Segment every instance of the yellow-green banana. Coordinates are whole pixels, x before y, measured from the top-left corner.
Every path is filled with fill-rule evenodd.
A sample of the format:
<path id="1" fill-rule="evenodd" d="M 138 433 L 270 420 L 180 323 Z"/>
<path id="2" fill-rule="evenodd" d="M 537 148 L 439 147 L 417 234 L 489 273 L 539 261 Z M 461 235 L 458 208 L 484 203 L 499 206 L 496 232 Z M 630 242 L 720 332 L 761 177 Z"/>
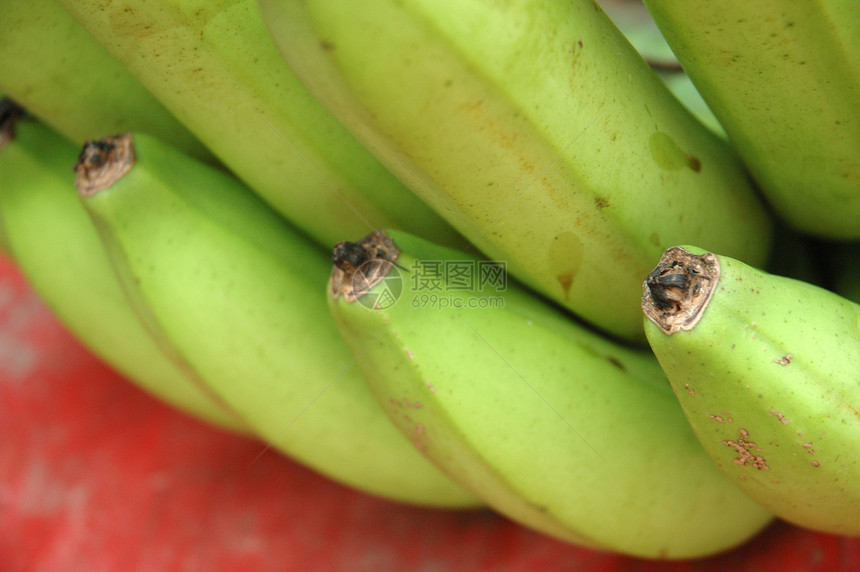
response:
<path id="1" fill-rule="evenodd" d="M 725 129 L 775 211 L 798 229 L 823 237 L 842 239 L 860 239 L 860 72 L 860 10 L 855 0 L 801 1 L 764 0 L 755 2 L 744 0 L 704 1 L 644 0 L 685 69 Z"/>
<path id="2" fill-rule="evenodd" d="M 61 0 L 68 10 L 235 173 L 294 224 L 327 247 L 346 233 L 362 234 L 386 224 L 451 243 L 463 242 L 453 229 L 409 191 L 348 133 L 301 85 L 279 55 L 268 34 L 254 0 L 127 0 L 119 3 L 102 0 Z"/>
<path id="3" fill-rule="evenodd" d="M 337 244 L 330 286 L 330 308 L 367 381 L 393 421 L 424 454 L 496 510 L 529 527 L 573 543 L 650 558 L 691 558 L 725 550 L 751 537 L 769 521 L 771 516 L 740 492 L 711 462 L 693 434 L 653 355 L 614 344 L 571 321 L 513 283 L 507 283 L 491 265 L 405 234 L 379 232 L 358 243 Z"/>
<path id="4" fill-rule="evenodd" d="M 0 146 L 0 218 L 9 244 L 10 254 L 33 288 L 77 339 L 130 380 L 152 395 L 196 417 L 232 431 L 247 432 L 247 426 L 237 415 L 164 355 L 145 329 L 128 303 L 95 230 L 75 191 L 73 167 L 81 148 L 33 118 L 14 119 L 22 112 L 7 99 L 0 100 L 0 116 L 7 118 L 0 130 L 10 134 L 7 144 Z"/>
<path id="5" fill-rule="evenodd" d="M 644 282 L 642 302 L 648 339 L 701 443 L 719 467 L 747 494 L 776 515 L 800 526 L 840 534 L 860 535 L 860 311 L 860 306 L 831 292 L 797 280 L 768 274 L 731 258 L 688 247 L 672 247 Z"/>
<path id="6" fill-rule="evenodd" d="M 770 223 L 732 150 L 686 111 L 592 0 L 525 2 L 486 0 L 259 0 L 271 32 L 287 62 L 308 87 L 384 163 L 488 256 L 507 262 L 511 274 L 607 332 L 644 342 L 638 305 L 641 280 L 670 243 L 698 240 L 756 264 L 762 263 L 769 246 Z"/>
<path id="7" fill-rule="evenodd" d="M 198 158 L 214 162 L 212 154 L 178 121 L 55 0 L 4 0 L 0 22 L 0 89 L 41 119 L 78 144 L 107 134 L 128 130 L 145 131 L 171 141 L 180 148 Z"/>
<path id="8" fill-rule="evenodd" d="M 599 4 L 631 44 L 657 73 L 669 89 L 702 123 L 724 138 L 725 132 L 680 65 L 668 44 L 643 4 L 639 1 L 619 0 L 599 0 Z"/>
<path id="9" fill-rule="evenodd" d="M 272 447 L 338 481 L 373 494 L 400 501 L 433 506 L 475 506 L 479 501 L 426 461 L 392 425 L 373 398 L 329 315 L 323 290 L 329 270 L 326 252 L 303 237 L 235 178 L 189 158 L 163 142 L 144 135 L 126 135 L 99 140 L 86 148 L 78 165 L 77 186 L 133 302 L 154 333 L 178 352 L 210 387 L 245 418 Z"/>

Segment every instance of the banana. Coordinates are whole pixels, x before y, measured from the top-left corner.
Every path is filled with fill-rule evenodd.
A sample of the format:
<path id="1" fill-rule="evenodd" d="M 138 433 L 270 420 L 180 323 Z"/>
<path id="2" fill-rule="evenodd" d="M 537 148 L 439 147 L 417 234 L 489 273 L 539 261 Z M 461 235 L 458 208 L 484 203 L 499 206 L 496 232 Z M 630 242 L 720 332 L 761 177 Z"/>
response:
<path id="1" fill-rule="evenodd" d="M 708 458 L 687 423 L 653 355 L 610 342 L 551 308 L 480 261 L 402 233 L 377 232 L 356 243 L 338 243 L 329 288 L 329 307 L 369 384 L 392 420 L 424 454 L 496 510 L 521 524 L 571 543 L 649 558 L 692 558 L 726 550 L 753 536 L 772 518 L 731 484 Z"/>
<path id="2" fill-rule="evenodd" d="M 268 35 L 254 0 L 128 0 L 120 3 L 101 0 L 61 0 L 68 10 L 222 160 L 235 173 L 292 222 L 327 248 L 346 233 L 363 234 L 380 225 L 391 225 L 455 245 L 464 241 L 453 229 L 409 191 L 367 151 L 307 92 L 283 61 Z"/>
<path id="3" fill-rule="evenodd" d="M 328 313 L 323 289 L 329 269 L 324 251 L 297 232 L 236 179 L 185 156 L 162 141 L 140 134 L 128 134 L 97 141 L 85 148 L 77 168 L 77 186 L 132 300 L 154 333 L 181 354 L 211 389 L 240 413 L 271 446 L 339 482 L 376 495 L 408 503 L 445 507 L 476 506 L 479 501 L 426 461 L 390 423 L 367 387 Z"/>
<path id="4" fill-rule="evenodd" d="M 860 239 L 860 108 L 860 14 L 856 0 L 832 0 L 825 2 L 802 2 L 729 0 L 720 2 L 701 1 L 644 0 L 682 64 L 724 128 L 774 210 L 790 224 L 807 233 L 831 239 Z"/>
<path id="5" fill-rule="evenodd" d="M 606 332 L 644 343 L 638 304 L 641 280 L 665 248 L 681 238 L 714 246 L 756 264 L 762 263 L 769 245 L 770 223 L 732 150 L 684 109 L 598 7 L 591 0 L 528 2 L 477 0 L 306 0 L 259 0 L 269 28 L 285 59 L 314 95 L 393 171 L 486 255 L 506 262 L 513 276 Z"/>
<path id="6" fill-rule="evenodd" d="M 171 141 L 187 153 L 206 161 L 215 162 L 213 155 L 179 122 L 55 0 L 4 0 L 0 27 L 0 89 L 41 119 L 78 144 L 105 134 L 129 130 L 145 131 Z"/>
<path id="7" fill-rule="evenodd" d="M 717 465 L 748 495 L 776 515 L 799 526 L 832 533 L 860 535 L 860 358 L 860 306 L 824 289 L 797 280 L 768 274 L 731 258 L 688 247 L 672 247 L 644 282 L 642 302 L 647 338 L 701 442 Z"/>
<path id="8" fill-rule="evenodd" d="M 722 137 L 726 137 L 724 130 L 684 71 L 642 2 L 625 0 L 600 0 L 599 4 L 631 44 L 663 81 L 676 98 L 690 110 L 703 124 Z"/>
<path id="9" fill-rule="evenodd" d="M 34 290 L 81 343 L 146 392 L 197 418 L 234 432 L 248 433 L 247 426 L 237 415 L 164 355 L 145 329 L 128 303 L 95 230 L 75 191 L 72 168 L 78 156 L 79 147 L 32 117 L 19 117 L 23 111 L 6 98 L 0 101 L 0 132 L 6 133 L 5 144 L 0 144 L 0 218 L 9 247 L 9 253 Z"/>

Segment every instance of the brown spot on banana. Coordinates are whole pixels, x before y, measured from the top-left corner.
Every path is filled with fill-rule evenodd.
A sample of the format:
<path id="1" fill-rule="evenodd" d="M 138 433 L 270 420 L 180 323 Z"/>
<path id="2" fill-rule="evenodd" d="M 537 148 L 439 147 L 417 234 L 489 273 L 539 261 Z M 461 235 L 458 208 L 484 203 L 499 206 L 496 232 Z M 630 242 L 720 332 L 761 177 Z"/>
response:
<path id="1" fill-rule="evenodd" d="M 654 161 L 661 169 L 672 171 L 680 170 L 686 167 L 697 173 L 701 171 L 702 166 L 699 158 L 683 150 L 670 135 L 661 131 L 656 131 L 649 137 L 649 150 Z"/>
<path id="2" fill-rule="evenodd" d="M 738 456 L 733 461 L 734 464 L 742 466 L 752 466 L 758 470 L 769 471 L 770 469 L 765 459 L 760 455 L 755 455 L 754 452 L 761 452 L 757 444 L 749 439 L 749 433 L 744 429 L 740 429 L 737 441 L 730 440 L 726 440 L 721 443 L 734 449 Z"/>
<path id="3" fill-rule="evenodd" d="M 772 409 L 768 412 L 774 416 L 783 424 L 787 425 L 789 422 L 789 420 L 785 418 L 783 414 Z"/>
<path id="4" fill-rule="evenodd" d="M 562 232 L 554 237 L 550 243 L 548 253 L 547 262 L 549 267 L 562 289 L 566 299 L 569 298 L 570 291 L 580 267 L 585 253 L 585 247 L 578 235 L 572 232 Z"/>

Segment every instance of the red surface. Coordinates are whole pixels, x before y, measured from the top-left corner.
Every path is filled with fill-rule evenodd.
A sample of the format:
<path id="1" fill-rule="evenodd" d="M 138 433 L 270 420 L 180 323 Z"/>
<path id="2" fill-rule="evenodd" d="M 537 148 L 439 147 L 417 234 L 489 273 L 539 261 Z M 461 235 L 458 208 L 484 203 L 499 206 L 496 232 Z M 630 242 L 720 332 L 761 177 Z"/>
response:
<path id="1" fill-rule="evenodd" d="M 860 571 L 860 540 L 806 532 L 779 522 L 742 548 L 714 558 L 687 563 L 654 563 L 584 550 L 543 537 L 486 511 L 462 513 L 435 511 L 401 506 L 347 490 L 273 453 L 254 440 L 228 435 L 189 419 L 146 396 L 91 356 L 62 329 L 6 260 L 0 258 L 0 570 L 206 570 L 451 571 L 724 571 Z"/>

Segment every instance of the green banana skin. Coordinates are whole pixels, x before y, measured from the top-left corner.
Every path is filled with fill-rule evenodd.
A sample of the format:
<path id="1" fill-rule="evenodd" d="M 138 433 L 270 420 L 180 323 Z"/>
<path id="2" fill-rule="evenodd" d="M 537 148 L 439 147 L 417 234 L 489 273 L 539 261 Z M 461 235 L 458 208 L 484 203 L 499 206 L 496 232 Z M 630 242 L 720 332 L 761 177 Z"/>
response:
<path id="1" fill-rule="evenodd" d="M 215 163 L 214 155 L 179 122 L 55 0 L 4 0 L 0 20 L 0 89 L 41 119 L 78 144 L 112 133 L 132 130 L 148 132 L 172 142 L 184 151 L 202 160 Z"/>
<path id="2" fill-rule="evenodd" d="M 776 515 L 799 526 L 827 532 L 850 535 L 860 534 L 860 412 L 860 306 L 827 290 L 794 279 L 768 274 L 725 256 L 710 254 L 696 247 L 671 248 L 643 286 L 646 335 L 693 428 L 714 462 L 748 495 Z M 702 279 L 697 276 L 708 275 L 706 268 L 719 267 L 719 276 Z M 662 309 L 656 307 L 654 300 L 667 300 Z M 681 278 L 690 267 L 698 274 Z"/>
<path id="3" fill-rule="evenodd" d="M 237 175 L 294 224 L 327 248 L 346 234 L 363 234 L 380 225 L 392 225 L 454 245 L 465 242 L 446 222 L 410 192 L 347 132 L 306 90 L 283 61 L 270 39 L 254 0 L 132 0 L 120 3 L 101 0 L 60 0 L 64 6 Z"/>
<path id="4" fill-rule="evenodd" d="M 9 247 L 9 253 L 38 295 L 79 341 L 141 389 L 187 414 L 232 432 L 249 433 L 247 425 L 231 410 L 166 357 L 145 329 L 128 303 L 95 230 L 75 191 L 73 168 L 80 148 L 49 127 L 31 117 L 19 119 L 14 128 L 14 136 L 0 150 L 0 218 Z"/>
<path id="5" fill-rule="evenodd" d="M 672 93 L 706 126 L 719 136 L 726 138 L 725 132 L 686 74 L 642 2 L 631 2 L 627 0 L 598 1 L 598 3 L 631 44 L 657 73 Z"/>
<path id="6" fill-rule="evenodd" d="M 369 384 L 391 419 L 424 454 L 496 510 L 519 523 L 568 542 L 648 558 L 692 558 L 727 550 L 751 537 L 771 520 L 771 516 L 734 487 L 714 466 L 691 431 L 653 355 L 618 345 L 577 324 L 511 282 L 502 293 L 503 307 L 474 308 L 487 291 L 450 289 L 439 294 L 450 302 L 446 309 L 422 303 L 421 293 L 410 289 L 416 261 L 458 261 L 475 259 L 393 230 L 389 235 L 401 252 L 394 262 L 400 269 L 404 292 L 395 304 L 375 311 L 361 301 L 347 301 L 339 285 L 351 283 L 336 266 L 330 285 L 329 307 Z M 371 300 L 385 290 L 385 281 L 370 289 Z"/>
<path id="7" fill-rule="evenodd" d="M 86 176 L 78 186 L 128 293 L 154 333 L 177 351 L 217 395 L 247 419 L 257 434 L 277 450 L 335 480 L 368 493 L 403 502 L 435 507 L 473 507 L 480 502 L 426 461 L 392 425 L 373 398 L 328 313 L 323 290 L 329 268 L 325 252 L 296 231 L 236 179 L 190 159 L 163 142 L 141 134 L 133 134 L 134 160 L 127 172 L 105 188 L 88 189 Z M 124 163 L 121 156 L 105 161 L 97 154 L 95 176 Z M 111 148 L 122 149 L 128 137 L 112 139 Z M 85 165 L 78 173 L 90 173 Z"/>
<path id="8" fill-rule="evenodd" d="M 770 222 L 730 147 L 689 114 L 592 1 L 504 2 L 485 0 L 375 0 L 357 3 L 344 0 L 259 0 L 268 26 L 286 61 L 313 94 L 385 164 L 487 256 L 506 261 L 513 276 L 589 322 L 614 335 L 644 343 L 638 304 L 641 281 L 668 245 L 696 238 L 755 264 L 762 264 L 769 246 Z"/>
<path id="9" fill-rule="evenodd" d="M 725 129 L 770 204 L 779 215 L 796 228 L 819 237 L 843 240 L 860 238 L 860 105 L 860 14 L 855 0 L 803 2 L 727 0 L 723 2 L 658 0 L 644 1 L 684 68 Z"/>

